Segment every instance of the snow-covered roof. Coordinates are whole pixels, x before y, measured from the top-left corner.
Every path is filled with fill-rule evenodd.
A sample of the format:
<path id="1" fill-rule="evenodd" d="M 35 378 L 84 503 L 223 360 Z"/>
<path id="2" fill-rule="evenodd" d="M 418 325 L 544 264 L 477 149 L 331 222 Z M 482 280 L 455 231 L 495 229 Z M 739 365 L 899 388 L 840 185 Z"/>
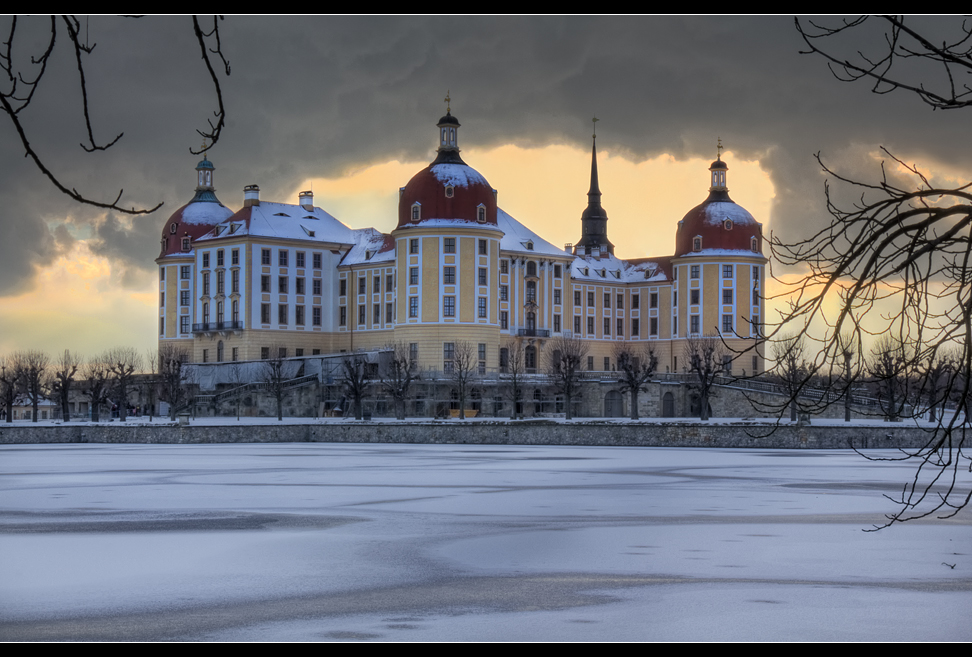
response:
<path id="1" fill-rule="evenodd" d="M 726 219 L 730 219 L 735 224 L 742 226 L 756 226 L 757 222 L 753 217 L 746 209 L 735 203 L 730 201 L 715 201 L 707 203 L 703 206 L 702 211 L 705 215 L 704 224 L 710 226 L 721 226 Z"/>
<path id="2" fill-rule="evenodd" d="M 654 283 L 668 283 L 669 278 L 662 263 L 656 259 L 642 259 L 631 262 L 623 260 L 612 254 L 606 254 L 601 257 L 587 256 L 576 256 L 571 266 L 571 279 L 581 282 L 588 281 L 594 283 L 604 284 L 641 283 L 649 282 Z"/>
<path id="3" fill-rule="evenodd" d="M 488 184 L 484 177 L 471 167 L 464 164 L 446 163 L 432 165 L 429 170 L 434 175 L 437 180 L 446 185 L 450 185 L 456 187 L 466 187 L 472 184 L 480 184 L 488 186 Z"/>
<path id="4" fill-rule="evenodd" d="M 189 224 L 207 224 L 212 225 L 220 222 L 233 215 L 233 211 L 228 208 L 221 203 L 205 202 L 192 202 L 181 208 L 181 214 L 178 220 L 182 223 Z"/>
<path id="5" fill-rule="evenodd" d="M 749 249 L 735 249 L 713 248 L 711 249 L 703 249 L 699 251 L 693 251 L 684 254 L 680 257 L 742 257 L 757 258 L 761 260 L 767 260 L 761 253 L 757 253 Z"/>
<path id="6" fill-rule="evenodd" d="M 497 227 L 504 232 L 500 247 L 502 251 L 507 251 L 536 254 L 569 258 L 570 254 L 548 242 L 498 207 L 497 212 Z M 528 247 L 532 243 L 532 249 Z"/>
<path id="7" fill-rule="evenodd" d="M 318 243 L 331 243 L 351 245 L 355 243 L 352 230 L 326 212 L 317 207 L 307 210 L 298 205 L 261 201 L 259 205 L 254 205 L 244 208 L 218 225 L 211 231 L 197 241 L 209 240 L 231 236 L 243 236 L 297 240 Z"/>
<path id="8" fill-rule="evenodd" d="M 457 227 L 474 228 L 482 230 L 497 230 L 497 227 L 487 223 L 486 224 L 470 220 L 455 218 L 450 219 L 440 218 L 431 218 L 429 219 L 424 219 L 419 223 L 400 226 L 401 229 L 418 228 L 424 229 L 430 227 Z"/>
<path id="9" fill-rule="evenodd" d="M 366 228 L 352 230 L 352 235 L 355 241 L 353 246 L 346 254 L 340 264 L 346 265 L 394 263 L 395 257 L 395 242 L 393 238 L 373 228 Z"/>

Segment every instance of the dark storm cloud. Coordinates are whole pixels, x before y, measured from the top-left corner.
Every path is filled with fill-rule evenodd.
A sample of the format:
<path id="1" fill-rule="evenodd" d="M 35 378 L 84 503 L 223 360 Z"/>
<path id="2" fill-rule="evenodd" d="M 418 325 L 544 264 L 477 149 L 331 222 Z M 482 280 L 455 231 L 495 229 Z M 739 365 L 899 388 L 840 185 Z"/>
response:
<path id="1" fill-rule="evenodd" d="M 882 145 L 915 161 L 972 170 L 972 157 L 964 141 L 966 114 L 932 111 L 908 93 L 873 96 L 866 85 L 836 82 L 821 59 L 797 54 L 803 46 L 790 18 L 573 17 L 475 18 L 354 17 L 272 18 L 230 17 L 221 24 L 223 48 L 232 65 L 232 75 L 222 81 L 229 121 L 215 150 L 217 195 L 230 207 L 238 207 L 243 185 L 258 182 L 268 198 L 279 198 L 307 176 L 336 176 L 351 167 L 392 158 L 424 159 L 432 148 L 430 127 L 445 110 L 441 100 L 449 90 L 466 146 L 573 144 L 588 147 L 591 115 L 598 115 L 601 145 L 638 160 L 669 152 L 677 158 L 714 156 L 716 137 L 740 157 L 761 159 L 777 190 L 770 221 L 777 234 L 801 236 L 826 219 L 816 152 L 851 177 L 874 181 L 881 171 L 869 156 Z M 96 136 L 105 141 L 123 130 L 126 136 L 108 153 L 84 154 L 77 145 L 83 136 L 77 78 L 69 52 L 61 50 L 25 119 L 42 154 L 64 182 L 91 196 L 109 200 L 125 187 L 125 205 L 166 203 L 161 211 L 129 223 L 75 206 L 59 194 L 25 161 L 9 123 L 0 129 L 2 192 L 6 211 L 0 219 L 6 238 L 1 243 L 0 294 L 28 284 L 35 264 L 49 262 L 60 250 L 51 229 L 69 217 L 76 232 L 88 228 L 95 249 L 123 267 L 150 269 L 163 220 L 192 196 L 198 134 L 216 105 L 188 18 L 148 18 L 135 21 L 98 17 L 88 23 L 90 39 L 99 43 L 87 68 Z M 33 18 L 37 40 L 48 24 Z"/>

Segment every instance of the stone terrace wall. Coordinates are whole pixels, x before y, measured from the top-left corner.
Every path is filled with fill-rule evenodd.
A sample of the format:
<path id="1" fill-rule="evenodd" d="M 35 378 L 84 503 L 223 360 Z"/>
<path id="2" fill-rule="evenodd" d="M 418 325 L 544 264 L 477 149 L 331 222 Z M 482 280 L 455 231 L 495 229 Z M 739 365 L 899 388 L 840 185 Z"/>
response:
<path id="1" fill-rule="evenodd" d="M 617 423 L 605 421 L 560 423 L 544 420 L 481 422 L 463 422 L 455 420 L 435 422 L 309 422 L 305 424 L 230 424 L 219 426 L 199 425 L 73 424 L 49 426 L 0 425 L 0 444 L 84 443 L 178 444 L 295 442 L 544 445 L 636 446 L 815 449 L 879 448 L 916 447 L 925 444 L 932 434 L 920 428 L 889 424 L 885 427 L 845 426 L 781 426 L 775 429 L 755 423 Z"/>

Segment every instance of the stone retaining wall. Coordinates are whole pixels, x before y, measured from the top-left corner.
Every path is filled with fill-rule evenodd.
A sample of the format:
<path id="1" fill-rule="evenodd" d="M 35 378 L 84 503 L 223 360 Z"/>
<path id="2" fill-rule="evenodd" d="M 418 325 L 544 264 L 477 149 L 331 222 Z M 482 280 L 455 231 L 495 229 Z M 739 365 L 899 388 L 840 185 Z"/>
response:
<path id="1" fill-rule="evenodd" d="M 618 423 L 599 421 L 554 422 L 547 420 L 464 422 L 455 420 L 436 422 L 355 422 L 311 421 L 305 424 L 243 424 L 209 425 L 69 424 L 52 426 L 0 425 L 0 444 L 89 443 L 174 444 L 299 442 L 543 445 L 637 446 L 816 449 L 879 448 L 916 447 L 925 444 L 931 434 L 919 428 L 890 424 L 886 427 L 785 425 L 776 428 L 754 423 Z"/>

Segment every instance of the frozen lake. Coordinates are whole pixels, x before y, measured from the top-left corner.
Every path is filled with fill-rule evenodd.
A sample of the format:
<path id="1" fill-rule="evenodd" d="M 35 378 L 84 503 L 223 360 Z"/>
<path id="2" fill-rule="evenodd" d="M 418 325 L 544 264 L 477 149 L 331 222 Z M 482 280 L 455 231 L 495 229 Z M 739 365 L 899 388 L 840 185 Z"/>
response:
<path id="1" fill-rule="evenodd" d="M 972 640 L 972 514 L 967 510 L 951 521 L 913 522 L 872 533 L 863 532 L 895 508 L 881 493 L 894 494 L 913 472 L 913 464 L 870 463 L 852 452 L 635 448 L 340 444 L 128 445 L 0 445 L 0 639 L 237 640 Z"/>

